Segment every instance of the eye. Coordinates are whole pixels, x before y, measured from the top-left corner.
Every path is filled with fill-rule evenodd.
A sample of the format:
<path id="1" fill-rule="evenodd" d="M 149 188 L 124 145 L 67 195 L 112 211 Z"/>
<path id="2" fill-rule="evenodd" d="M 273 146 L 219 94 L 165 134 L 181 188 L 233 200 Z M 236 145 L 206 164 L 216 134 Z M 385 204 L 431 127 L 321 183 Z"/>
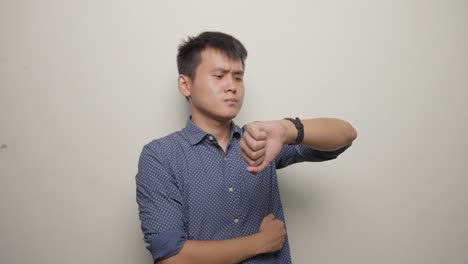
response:
<path id="1" fill-rule="evenodd" d="M 237 82 L 238 80 L 239 82 L 243 81 L 243 78 L 241 77 L 237 77 L 235 78 Z"/>
<path id="2" fill-rule="evenodd" d="M 221 79 L 225 76 L 223 75 L 213 75 L 213 77 L 215 77 L 217 79 Z"/>

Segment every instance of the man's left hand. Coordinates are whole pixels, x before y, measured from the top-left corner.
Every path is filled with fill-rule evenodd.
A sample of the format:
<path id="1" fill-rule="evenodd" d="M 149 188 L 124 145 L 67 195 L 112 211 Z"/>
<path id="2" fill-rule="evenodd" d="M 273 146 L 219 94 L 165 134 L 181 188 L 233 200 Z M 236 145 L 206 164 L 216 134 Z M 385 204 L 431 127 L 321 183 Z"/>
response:
<path id="1" fill-rule="evenodd" d="M 240 143 L 242 157 L 248 164 L 247 170 L 252 174 L 257 175 L 271 163 L 279 153 L 284 145 L 287 141 L 288 133 L 288 128 L 282 120 L 280 121 L 268 121 L 254 122 L 247 125 Z"/>

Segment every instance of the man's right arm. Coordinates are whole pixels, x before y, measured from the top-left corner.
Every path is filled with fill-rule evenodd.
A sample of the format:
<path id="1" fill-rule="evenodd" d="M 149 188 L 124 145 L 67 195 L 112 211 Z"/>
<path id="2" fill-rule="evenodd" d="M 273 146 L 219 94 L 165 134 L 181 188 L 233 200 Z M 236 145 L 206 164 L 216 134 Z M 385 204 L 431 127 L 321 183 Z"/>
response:
<path id="1" fill-rule="evenodd" d="M 258 233 L 251 235 L 227 240 L 211 241 L 205 241 L 187 240 L 178 254 L 169 258 L 156 262 L 159 264 L 182 264 L 189 263 L 194 264 L 201 263 L 205 264 L 230 263 L 238 263 L 260 254 L 271 253 L 280 250 L 283 246 L 286 234 L 283 222 L 277 219 L 271 214 L 263 219 L 259 229 Z"/>
<path id="2" fill-rule="evenodd" d="M 139 159 L 139 170 L 136 177 L 136 192 L 140 219 L 145 242 L 156 263 L 166 264 L 193 263 L 237 263 L 260 254 L 275 252 L 282 248 L 286 233 L 283 222 L 275 218 L 272 214 L 265 216 L 260 225 L 257 233 L 247 236 L 224 240 L 201 241 L 188 239 L 184 229 L 184 213 L 183 204 L 184 200 L 177 181 L 168 166 L 167 157 L 159 144 L 155 143 L 152 147 L 145 146 Z"/>

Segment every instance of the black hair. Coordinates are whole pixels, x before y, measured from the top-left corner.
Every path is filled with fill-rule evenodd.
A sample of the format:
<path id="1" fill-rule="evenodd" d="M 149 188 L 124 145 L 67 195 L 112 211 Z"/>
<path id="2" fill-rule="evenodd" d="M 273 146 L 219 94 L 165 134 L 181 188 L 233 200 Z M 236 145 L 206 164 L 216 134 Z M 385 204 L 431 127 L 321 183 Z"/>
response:
<path id="1" fill-rule="evenodd" d="M 241 42 L 232 36 L 221 32 L 204 32 L 194 37 L 188 37 L 188 39 L 180 44 L 178 48 L 177 61 L 177 65 L 179 73 L 194 79 L 195 77 L 197 67 L 201 62 L 201 52 L 207 48 L 213 48 L 221 52 L 231 59 L 240 59 L 244 69 L 245 67 L 245 61 L 247 57 L 247 51 Z"/>

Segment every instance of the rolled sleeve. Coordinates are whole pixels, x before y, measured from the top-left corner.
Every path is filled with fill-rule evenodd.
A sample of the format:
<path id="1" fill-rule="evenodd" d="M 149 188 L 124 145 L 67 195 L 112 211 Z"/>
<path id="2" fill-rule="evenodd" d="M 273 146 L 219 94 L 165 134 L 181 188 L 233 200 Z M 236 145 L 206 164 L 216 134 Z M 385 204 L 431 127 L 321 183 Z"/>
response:
<path id="1" fill-rule="evenodd" d="M 187 239 L 185 232 L 179 229 L 173 229 L 175 230 L 170 230 L 160 234 L 158 237 L 154 238 L 148 248 L 152 255 L 154 262 L 177 255 L 182 248 L 184 243 Z"/>
<path id="2" fill-rule="evenodd" d="M 332 151 L 322 151 L 318 150 L 302 145 L 285 145 L 275 160 L 277 169 L 283 168 L 295 163 L 304 162 L 306 161 L 311 162 L 320 162 L 335 159 L 348 148 L 351 146 L 346 146 L 336 150 Z"/>
<path id="3" fill-rule="evenodd" d="M 184 227 L 183 198 L 176 178 L 169 166 L 163 151 L 159 145 L 154 142 L 144 147 L 140 157 L 136 179 L 136 195 L 138 206 L 141 225 L 147 247 L 151 253 L 155 262 L 175 255 L 180 251 L 187 238 Z"/>

